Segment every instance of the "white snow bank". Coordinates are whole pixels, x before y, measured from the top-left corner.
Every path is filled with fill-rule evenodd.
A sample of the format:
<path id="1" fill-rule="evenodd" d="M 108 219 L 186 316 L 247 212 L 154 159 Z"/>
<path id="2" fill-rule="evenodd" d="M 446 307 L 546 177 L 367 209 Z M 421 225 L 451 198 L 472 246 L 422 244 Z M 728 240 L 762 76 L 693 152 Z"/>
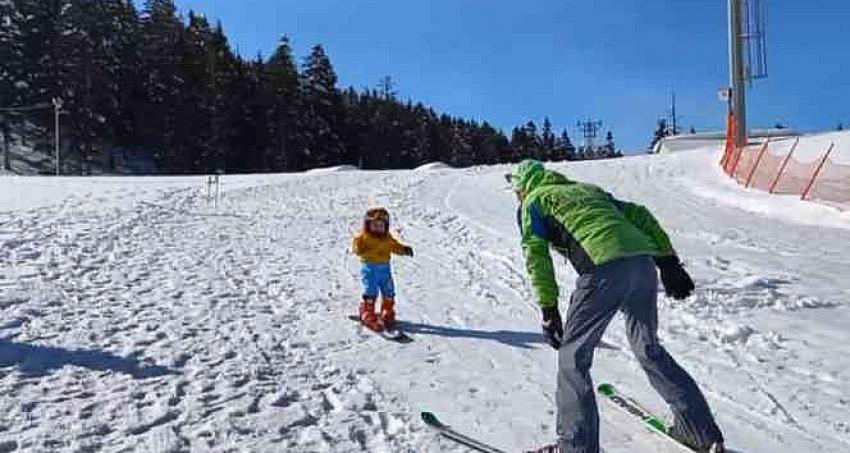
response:
<path id="1" fill-rule="evenodd" d="M 452 167 L 442 162 L 436 161 L 438 162 L 433 162 L 422 165 L 416 168 L 415 170 L 420 171 L 433 171 L 440 170 L 451 169 Z"/>
<path id="2" fill-rule="evenodd" d="M 654 154 L 662 154 L 685 151 L 704 148 L 711 146 L 721 147 L 725 141 L 725 133 L 718 132 L 716 133 L 705 133 L 681 135 L 664 138 L 658 142 L 653 150 Z"/>
<path id="3" fill-rule="evenodd" d="M 657 142 L 653 150 L 654 154 L 664 154 L 674 152 L 688 151 L 710 147 L 712 146 L 721 148 L 725 145 L 726 135 L 726 131 L 715 131 L 690 134 L 683 134 L 667 137 Z M 750 132 L 751 139 L 763 139 L 769 137 L 773 140 L 799 136 L 799 132 L 789 129 L 757 129 Z"/>
<path id="4" fill-rule="evenodd" d="M 805 225 L 850 229 L 850 212 L 800 199 L 799 195 L 776 195 L 753 189 L 748 189 L 738 184 L 724 173 L 718 162 L 722 150 L 713 146 L 691 152 L 674 154 L 663 156 L 653 156 L 658 159 L 664 159 L 664 171 L 678 171 L 683 188 L 702 198 L 773 219 Z M 785 140 L 781 146 L 789 146 L 790 140 Z"/>
<path id="5" fill-rule="evenodd" d="M 821 158 L 832 145 L 834 145 L 829 158 L 833 162 L 845 165 L 850 165 L 850 131 L 835 131 L 815 134 L 808 134 L 800 137 L 798 146 L 794 152 L 793 158 L 802 163 L 806 163 L 814 161 Z M 773 151 L 771 145 L 767 149 L 776 154 L 781 154 Z M 782 154 L 788 151 L 784 148 Z"/>
<path id="6" fill-rule="evenodd" d="M 349 165 L 341 165 L 339 166 L 327 167 L 321 168 L 317 168 L 306 171 L 307 174 L 323 174 L 344 172 L 359 171 L 357 167 Z"/>

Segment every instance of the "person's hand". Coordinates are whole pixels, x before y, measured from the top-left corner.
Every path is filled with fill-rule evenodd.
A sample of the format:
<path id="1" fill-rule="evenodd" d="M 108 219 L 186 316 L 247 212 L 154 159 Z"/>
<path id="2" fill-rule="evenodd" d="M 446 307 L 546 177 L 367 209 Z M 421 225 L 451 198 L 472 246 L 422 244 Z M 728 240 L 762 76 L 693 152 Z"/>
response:
<path id="1" fill-rule="evenodd" d="M 563 340 L 563 324 L 557 304 L 550 306 L 542 307 L 542 316 L 543 318 L 541 326 L 549 344 L 553 349 L 557 350 L 561 347 Z"/>
<path id="2" fill-rule="evenodd" d="M 663 257 L 656 257 L 655 262 L 661 273 L 661 279 L 667 296 L 677 300 L 683 300 L 690 296 L 695 288 L 694 282 L 682 265 L 679 259 L 675 254 Z"/>
<path id="3" fill-rule="evenodd" d="M 401 255 L 406 256 L 412 257 L 414 256 L 414 252 L 412 247 L 408 246 L 403 246 L 402 248 Z"/>

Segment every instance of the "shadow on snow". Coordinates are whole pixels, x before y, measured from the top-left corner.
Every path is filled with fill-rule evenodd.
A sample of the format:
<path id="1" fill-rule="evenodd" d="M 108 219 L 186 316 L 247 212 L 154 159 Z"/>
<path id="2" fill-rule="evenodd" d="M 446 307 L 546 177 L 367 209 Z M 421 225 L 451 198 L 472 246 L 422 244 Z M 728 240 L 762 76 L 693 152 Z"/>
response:
<path id="1" fill-rule="evenodd" d="M 398 321 L 398 328 L 410 335 L 431 335 L 452 338 L 464 338 L 495 341 L 510 346 L 525 349 L 532 349 L 537 345 L 548 345 L 543 333 L 502 330 L 491 331 L 452 327 L 441 326 L 403 321 Z M 597 347 L 608 349 L 621 350 L 617 346 L 601 341 Z"/>
<path id="2" fill-rule="evenodd" d="M 13 342 L 6 339 L 0 339 L 0 367 L 6 367 L 18 365 L 22 373 L 31 376 L 43 376 L 54 370 L 70 365 L 86 368 L 97 371 L 110 371 L 129 375 L 136 379 L 142 379 L 179 373 L 166 367 L 146 364 L 134 357 L 121 357 L 105 351 L 80 349 L 74 350 L 51 346 L 31 345 Z"/>

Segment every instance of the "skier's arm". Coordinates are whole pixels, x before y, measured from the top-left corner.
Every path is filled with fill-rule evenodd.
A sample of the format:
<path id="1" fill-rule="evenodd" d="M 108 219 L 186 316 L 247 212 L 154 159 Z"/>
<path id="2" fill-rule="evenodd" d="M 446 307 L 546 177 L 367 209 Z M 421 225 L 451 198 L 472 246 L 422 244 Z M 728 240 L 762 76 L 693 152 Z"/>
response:
<path id="1" fill-rule="evenodd" d="M 364 251 L 363 246 L 363 239 L 362 234 L 358 233 L 353 237 L 352 244 L 352 248 L 351 246 L 352 251 L 355 255 L 360 256 Z"/>
<path id="2" fill-rule="evenodd" d="M 521 217 L 522 225 L 522 246 L 525 257 L 527 270 L 541 307 L 550 307 L 557 306 L 559 291 L 555 277 L 554 266 L 551 258 L 546 224 L 539 210 L 539 205 L 533 201 L 528 207 L 524 207 Z"/>
<path id="3" fill-rule="evenodd" d="M 389 237 L 391 248 L 391 252 L 397 255 L 412 256 L 413 252 L 411 247 L 402 243 L 394 236 L 390 234 Z"/>
<path id="4" fill-rule="evenodd" d="M 394 235 L 388 233 L 388 239 L 390 243 L 390 251 L 394 254 L 401 254 L 406 246 L 400 242 Z"/>
<path id="5" fill-rule="evenodd" d="M 668 235 L 653 214 L 644 206 L 634 203 L 615 200 L 624 216 L 634 225 L 643 232 L 646 236 L 652 240 L 656 247 L 659 256 L 667 256 L 674 255 L 675 251 Z"/>

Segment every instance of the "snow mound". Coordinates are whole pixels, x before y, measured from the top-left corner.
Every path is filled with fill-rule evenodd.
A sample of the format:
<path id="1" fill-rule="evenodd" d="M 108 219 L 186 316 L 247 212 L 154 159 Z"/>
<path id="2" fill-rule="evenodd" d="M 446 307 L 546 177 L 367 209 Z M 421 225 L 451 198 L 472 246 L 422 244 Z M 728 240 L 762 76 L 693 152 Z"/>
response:
<path id="1" fill-rule="evenodd" d="M 452 167 L 442 162 L 436 161 L 438 162 L 433 162 L 419 166 L 414 170 L 421 171 L 435 171 L 442 170 L 451 169 Z"/>
<path id="2" fill-rule="evenodd" d="M 726 139 L 726 131 L 717 131 L 689 134 L 683 134 L 664 138 L 657 143 L 653 149 L 653 154 L 662 154 L 701 149 L 709 147 L 723 147 Z M 789 129 L 767 129 L 763 130 L 752 130 L 750 136 L 754 139 L 761 139 L 769 137 L 772 140 L 800 136 L 799 132 Z"/>
<path id="3" fill-rule="evenodd" d="M 306 171 L 307 174 L 322 174 L 335 173 L 346 172 L 359 171 L 359 168 L 349 165 L 342 165 L 338 166 L 317 168 Z"/>
<path id="4" fill-rule="evenodd" d="M 793 156 L 802 162 L 811 162 L 820 159 L 830 146 L 834 147 L 829 157 L 831 161 L 844 165 L 850 165 L 850 131 L 832 131 L 801 136 L 799 144 Z"/>

